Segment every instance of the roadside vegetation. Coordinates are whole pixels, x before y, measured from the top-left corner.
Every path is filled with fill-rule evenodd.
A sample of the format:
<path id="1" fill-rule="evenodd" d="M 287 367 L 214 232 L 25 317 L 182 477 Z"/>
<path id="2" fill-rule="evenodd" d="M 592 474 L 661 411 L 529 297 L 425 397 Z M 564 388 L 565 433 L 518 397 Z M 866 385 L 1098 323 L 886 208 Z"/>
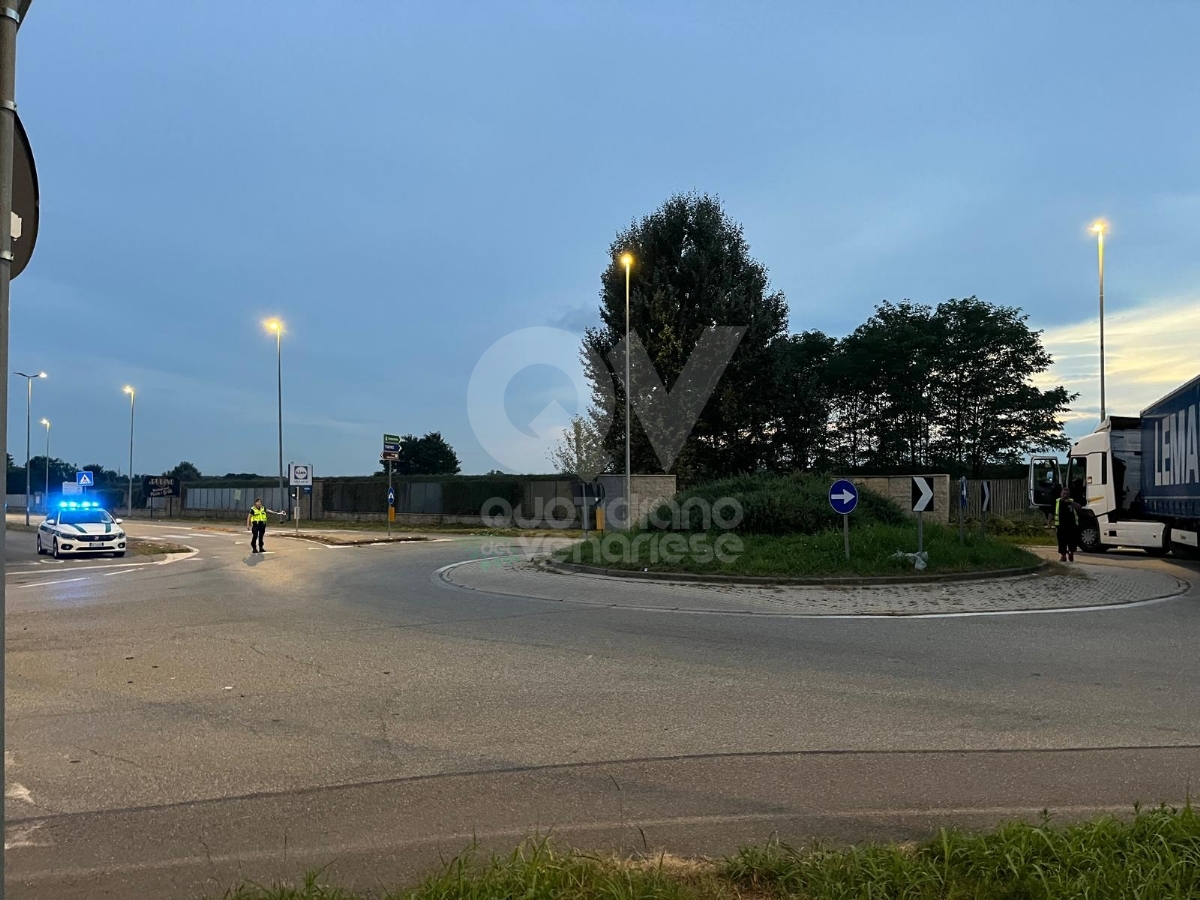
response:
<path id="1" fill-rule="evenodd" d="M 850 518 L 851 559 L 845 560 L 842 519 L 828 504 L 829 478 L 804 474 L 780 475 L 765 474 L 717 480 L 680 493 L 652 513 L 641 532 L 631 535 L 610 532 L 603 540 L 584 541 L 554 553 L 556 560 L 625 570 L 756 577 L 871 577 L 961 573 L 1033 566 L 1040 560 L 1013 541 L 979 537 L 977 528 L 967 530 L 965 541 L 960 544 L 957 527 L 927 521 L 924 525 L 924 569 L 916 568 L 917 522 L 890 499 L 862 490 L 858 506 Z"/>
<path id="2" fill-rule="evenodd" d="M 744 849 L 722 860 L 645 857 L 625 859 L 558 848 L 548 841 L 528 841 L 507 856 L 486 859 L 471 851 L 456 858 L 415 886 L 393 892 L 361 894 L 339 888 L 312 874 L 299 886 L 241 886 L 226 893 L 226 900 L 554 900 L 569 898 L 592 900 L 838 900 L 854 898 L 902 898 L 906 900 L 1099 900 L 1137 897 L 1147 900 L 1200 897 L 1200 816 L 1189 807 L 1137 810 L 1127 819 L 1108 817 L 1058 828 L 1046 817 L 1034 824 L 1014 823 L 981 834 L 946 829 L 920 844 L 865 844 L 846 849 L 796 848 L 777 841 Z"/>

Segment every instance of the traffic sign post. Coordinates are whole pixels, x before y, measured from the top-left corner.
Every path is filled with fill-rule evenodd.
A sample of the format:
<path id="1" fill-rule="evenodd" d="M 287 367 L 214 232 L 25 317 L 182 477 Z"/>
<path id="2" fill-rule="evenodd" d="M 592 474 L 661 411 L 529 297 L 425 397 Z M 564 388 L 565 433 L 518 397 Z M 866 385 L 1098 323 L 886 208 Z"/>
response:
<path id="1" fill-rule="evenodd" d="M 981 482 L 981 505 L 980 528 L 980 534 L 981 538 L 986 538 L 986 514 L 990 511 L 991 505 L 991 494 L 990 481 L 985 480 Z"/>
<path id="2" fill-rule="evenodd" d="M 842 479 L 833 483 L 829 490 L 828 497 L 831 508 L 843 518 L 844 555 L 846 560 L 850 560 L 849 526 L 848 528 L 849 515 L 856 508 L 859 497 L 857 489 L 852 482 Z"/>
<path id="3" fill-rule="evenodd" d="M 94 473 L 87 470 L 81 470 L 76 472 L 76 484 L 82 488 L 93 487 L 95 484 Z"/>
<path id="4" fill-rule="evenodd" d="M 395 494 L 393 484 L 393 463 L 400 460 L 400 436 L 396 434 L 383 433 L 383 451 L 380 457 L 381 462 L 386 462 L 388 481 L 387 506 L 388 538 L 392 540 L 392 531 L 395 518 Z"/>
<path id="5" fill-rule="evenodd" d="M 959 524 L 959 535 L 960 545 L 965 543 L 965 527 L 964 520 L 965 510 L 968 504 L 968 486 L 966 476 L 960 477 L 959 506 L 958 516 Z"/>
<path id="6" fill-rule="evenodd" d="M 923 512 L 935 510 L 932 478 L 924 476 L 913 476 L 911 489 L 912 509 L 917 519 L 918 553 L 923 552 Z"/>

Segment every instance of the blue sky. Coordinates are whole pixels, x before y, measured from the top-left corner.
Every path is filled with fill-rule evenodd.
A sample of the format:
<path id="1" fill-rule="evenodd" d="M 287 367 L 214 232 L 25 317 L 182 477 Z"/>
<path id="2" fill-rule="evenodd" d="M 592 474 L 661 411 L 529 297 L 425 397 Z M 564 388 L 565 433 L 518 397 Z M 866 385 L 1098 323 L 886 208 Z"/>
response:
<path id="1" fill-rule="evenodd" d="M 257 2 L 219 6 L 209 2 L 36 0 L 19 38 L 18 103 L 38 161 L 43 213 L 36 256 L 12 289 L 12 368 L 50 372 L 35 388 L 34 417 L 53 420 L 54 456 L 125 467 L 128 435 L 127 381 L 139 387 L 135 470 L 159 472 L 186 458 L 208 473 L 275 468 L 275 347 L 260 321 L 283 316 L 285 455 L 330 475 L 372 471 L 382 431 L 443 431 L 472 473 L 495 467 L 468 423 L 466 388 L 477 359 L 509 331 L 549 324 L 576 330 L 595 320 L 600 276 L 613 233 L 679 190 L 718 193 L 790 303 L 792 328 L 847 333 L 882 299 L 930 302 L 968 294 L 1025 308 L 1065 362 L 1058 375 L 1081 390 L 1076 432 L 1094 418 L 1095 249 L 1085 227 L 1098 214 L 1111 219 L 1106 301 L 1121 334 L 1110 351 L 1109 408 L 1129 413 L 1199 369 L 1200 323 L 1200 105 L 1193 64 L 1200 5 L 1181 1 L 1004 4 L 558 3 Z M 570 378 L 540 365 L 512 380 L 505 407 L 521 427 L 552 403 L 575 409 Z M 24 383 L 10 382 L 9 448 L 24 457 Z"/>

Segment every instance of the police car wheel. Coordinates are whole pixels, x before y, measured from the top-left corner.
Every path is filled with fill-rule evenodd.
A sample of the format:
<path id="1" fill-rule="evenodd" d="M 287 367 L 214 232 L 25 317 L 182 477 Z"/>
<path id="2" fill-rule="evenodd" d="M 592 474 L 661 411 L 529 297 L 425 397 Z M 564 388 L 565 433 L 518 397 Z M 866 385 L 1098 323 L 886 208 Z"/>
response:
<path id="1" fill-rule="evenodd" d="M 57 559 L 61 559 L 62 555 L 59 549 L 59 544 L 57 538 L 54 538 L 52 544 L 52 554 L 53 558 Z"/>
<path id="2" fill-rule="evenodd" d="M 46 555 L 46 551 L 43 546 L 41 540 L 40 535 L 38 535 L 36 539 L 36 552 L 38 556 Z"/>

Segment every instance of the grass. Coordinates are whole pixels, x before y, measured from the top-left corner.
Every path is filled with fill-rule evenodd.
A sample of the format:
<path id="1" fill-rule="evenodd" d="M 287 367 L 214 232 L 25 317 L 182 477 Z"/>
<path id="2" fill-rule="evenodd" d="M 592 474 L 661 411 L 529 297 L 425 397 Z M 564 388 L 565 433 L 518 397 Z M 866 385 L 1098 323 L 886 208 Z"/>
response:
<path id="1" fill-rule="evenodd" d="M 158 555 L 190 552 L 190 548 L 176 543 L 136 538 L 129 538 L 127 542 L 129 552 L 135 555 Z"/>
<path id="2" fill-rule="evenodd" d="M 1028 551 L 1006 541 L 979 538 L 978 533 L 968 533 L 965 544 L 959 544 L 957 528 L 928 524 L 924 527 L 924 548 L 928 554 L 927 569 L 917 571 L 912 560 L 893 558 L 896 551 L 915 552 L 918 545 L 915 524 L 899 526 L 876 524 L 856 527 L 851 523 L 851 560 L 845 561 L 842 532 L 829 530 L 809 535 L 714 534 L 694 535 L 644 533 L 631 538 L 611 532 L 603 541 L 583 541 L 553 554 L 559 560 L 621 569 L 704 574 L 776 577 L 860 576 L 868 577 L 955 573 L 1012 568 L 1038 564 L 1039 559 Z M 683 558 L 672 559 L 670 553 L 684 550 Z M 703 544 L 685 543 L 702 538 Z"/>
<path id="3" fill-rule="evenodd" d="M 846 849 L 796 848 L 777 841 L 744 849 L 724 860 L 685 860 L 669 857 L 622 859 L 557 848 L 546 840 L 526 842 L 508 856 L 481 859 L 473 851 L 457 857 L 414 887 L 381 894 L 361 894 L 326 884 L 314 873 L 298 886 L 240 886 L 226 893 L 225 900 L 501 900 L 566 900 L 775 900 L 1045 900 L 1104 900 L 1124 897 L 1159 900 L 1200 896 L 1200 816 L 1189 807 L 1136 810 L 1130 819 L 1107 817 L 1064 827 L 1054 827 L 1046 816 L 1039 823 L 1013 823 L 980 834 L 944 829 L 923 844 L 865 844 Z"/>

